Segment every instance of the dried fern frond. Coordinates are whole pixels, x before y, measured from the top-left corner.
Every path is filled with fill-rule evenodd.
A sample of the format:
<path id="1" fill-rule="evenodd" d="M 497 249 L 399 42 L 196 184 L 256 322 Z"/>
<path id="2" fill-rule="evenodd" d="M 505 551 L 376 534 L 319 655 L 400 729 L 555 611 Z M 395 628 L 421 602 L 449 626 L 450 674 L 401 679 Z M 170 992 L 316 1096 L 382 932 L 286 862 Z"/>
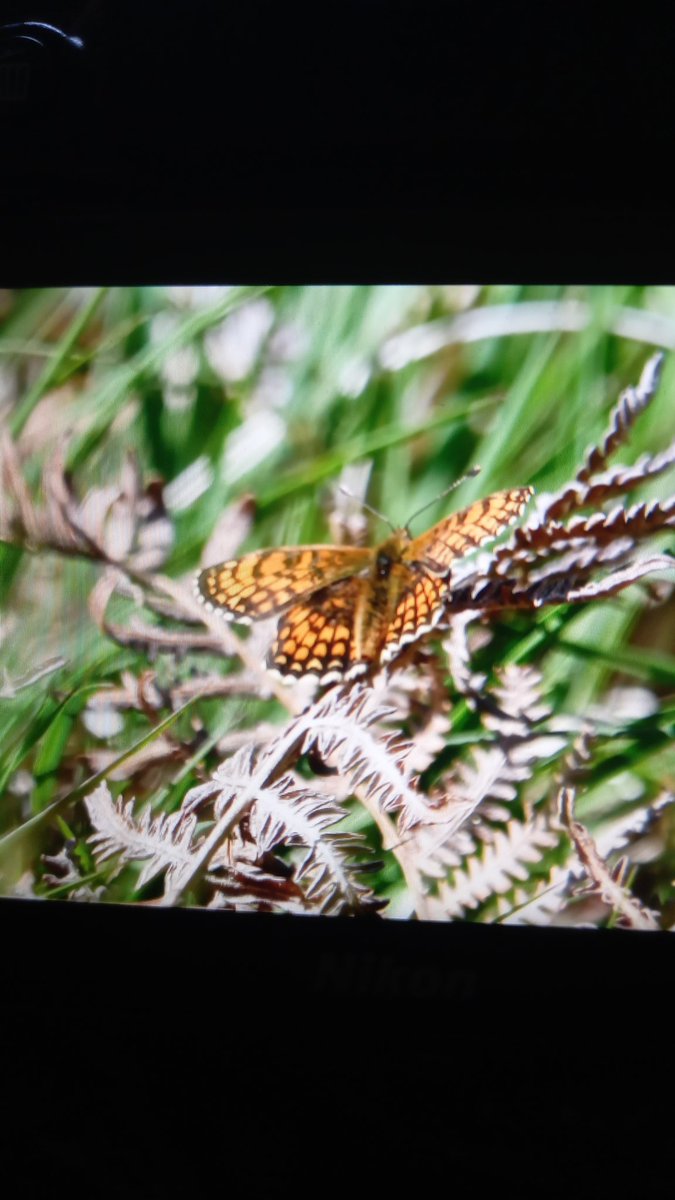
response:
<path id="1" fill-rule="evenodd" d="M 583 482 L 599 472 L 620 444 L 626 441 L 631 428 L 638 415 L 643 412 L 653 398 L 658 388 L 662 372 L 664 357 L 663 353 L 657 353 L 648 360 L 644 367 L 637 387 L 629 387 L 623 392 L 610 416 L 609 429 L 600 445 L 589 449 L 586 453 L 584 464 L 577 474 L 577 479 Z"/>
<path id="2" fill-rule="evenodd" d="M 504 827 L 495 831 L 493 839 L 488 843 L 483 842 L 479 849 L 465 859 L 461 867 L 450 872 L 447 879 L 440 884 L 434 903 L 438 910 L 439 919 L 457 918 L 477 908 L 487 900 L 513 890 L 515 884 L 530 880 L 532 865 L 542 862 L 546 852 L 558 844 L 558 839 L 542 815 L 524 823 L 514 820 L 508 821 Z"/>
<path id="3" fill-rule="evenodd" d="M 72 480 L 65 466 L 65 447 L 59 444 L 45 464 L 42 482 L 43 502 L 40 506 L 33 500 L 22 474 L 19 450 L 5 431 L 0 442 L 0 468 L 4 497 L 0 512 L 0 537 L 15 544 L 25 545 L 32 550 L 51 549 L 66 555 L 76 555 L 112 563 L 123 563 L 140 572 L 156 569 L 166 560 L 173 544 L 173 527 L 164 506 L 162 485 L 154 480 L 143 487 L 136 455 L 128 452 L 117 484 L 91 488 L 81 501 L 77 497 Z"/>
<path id="4" fill-rule="evenodd" d="M 105 887 L 101 884 L 95 887 L 82 876 L 80 864 L 74 858 L 72 844 L 67 843 L 57 854 L 52 855 L 42 854 L 42 861 L 48 869 L 42 876 L 42 883 L 52 890 L 49 894 L 60 896 L 66 895 L 69 899 L 80 902 L 98 902 L 104 897 Z"/>
<path id="5" fill-rule="evenodd" d="M 94 848 L 95 857 L 100 864 L 113 856 L 118 856 L 117 871 L 129 861 L 141 861 L 145 863 L 138 882 L 140 888 L 162 871 L 166 871 L 166 886 L 170 888 L 174 877 L 185 871 L 190 865 L 202 839 L 195 840 L 197 817 L 195 813 L 184 809 L 172 814 L 161 813 L 154 817 L 149 807 L 137 816 L 134 812 L 134 801 L 113 800 L 106 782 L 102 783 L 84 800 L 94 832 L 89 839 Z"/>
<path id="6" fill-rule="evenodd" d="M 332 832 L 332 827 L 344 818 L 345 809 L 323 791 L 317 791 L 289 771 L 292 764 L 309 751 L 339 771 L 340 777 L 376 814 L 397 814 L 399 837 L 408 835 L 408 853 L 417 828 L 427 837 L 424 856 L 429 873 L 436 874 L 445 854 L 444 847 L 484 799 L 512 800 L 516 783 L 527 777 L 527 765 L 510 763 L 500 748 L 474 753 L 473 764 L 460 765 L 451 793 L 425 798 L 415 785 L 405 740 L 381 729 L 392 713 L 374 704 L 368 687 L 334 689 L 255 753 L 248 744 L 219 766 L 211 780 L 188 791 L 180 811 L 167 823 L 145 814 L 137 821 L 129 804 L 101 810 L 102 800 L 99 792 L 88 802 L 99 860 L 117 851 L 123 862 L 133 859 L 147 860 L 141 876 L 142 885 L 160 871 L 166 871 L 165 903 L 175 903 L 195 881 L 206 876 L 214 885 L 218 873 L 241 869 L 241 862 L 233 863 L 232 841 L 246 821 L 247 837 L 254 842 L 257 864 L 277 845 L 305 848 L 293 877 L 307 904 L 321 911 L 357 911 L 374 903 L 371 893 L 354 875 L 353 855 L 364 848 L 354 835 Z M 196 839 L 194 821 L 205 816 L 208 807 L 213 813 L 213 824 Z M 430 827 L 440 829 L 432 857 L 428 837 Z M 448 854 L 453 862 L 457 851 L 451 846 Z M 228 875 L 223 887 L 233 887 Z"/>
<path id="7" fill-rule="evenodd" d="M 632 466 L 620 464 L 596 476 L 584 483 L 575 480 L 553 494 L 540 496 L 537 508 L 540 524 L 535 528 L 540 531 L 522 529 L 514 540 L 519 544 L 527 544 L 537 538 L 543 543 L 546 538 L 568 536 L 575 527 L 573 518 L 566 526 L 561 519 L 582 509 L 604 504 L 618 496 L 625 495 L 646 482 L 663 474 L 675 465 L 675 442 L 657 455 L 644 455 Z"/>
<path id="8" fill-rule="evenodd" d="M 645 455 L 631 467 L 621 465 L 605 470 L 608 458 L 626 440 L 634 422 L 652 400 L 659 382 L 663 356 L 655 355 L 646 363 L 638 386 L 624 391 L 611 417 L 609 430 L 600 445 L 590 448 L 574 479 L 553 494 L 538 496 L 533 514 L 494 550 L 452 565 L 453 588 L 447 602 L 448 616 L 468 610 L 497 611 L 503 608 L 538 608 L 543 605 L 580 602 L 607 597 L 652 573 L 675 568 L 675 559 L 666 554 L 638 557 L 638 544 L 646 538 L 675 527 L 675 495 L 660 501 L 644 501 L 627 508 L 616 504 L 609 512 L 598 508 L 665 472 L 675 464 L 675 443 L 656 455 Z M 590 516 L 574 515 L 586 507 L 596 509 Z"/>
<path id="9" fill-rule="evenodd" d="M 278 845 L 302 848 L 302 854 L 295 864 L 293 881 L 306 907 L 322 913 L 360 911 L 374 901 L 369 889 L 361 884 L 355 871 L 356 864 L 349 858 L 364 846 L 356 834 L 336 833 L 330 828 L 344 818 L 344 809 L 323 795 L 317 796 L 290 775 L 285 775 L 272 786 L 260 789 L 250 808 L 246 825 L 258 861 L 265 862 Z M 222 843 L 209 861 L 209 872 L 226 867 L 232 863 L 232 847 L 229 841 Z M 225 804 L 219 795 L 214 809 L 219 820 L 227 819 L 233 809 L 238 807 L 238 795 L 231 791 Z"/>
<path id="10" fill-rule="evenodd" d="M 331 827 L 343 819 L 346 811 L 330 797 L 316 792 L 289 773 L 289 766 L 310 749 L 327 762 L 335 761 L 342 775 L 383 811 L 400 811 L 402 821 L 415 821 L 434 811 L 410 783 L 410 772 L 401 768 L 405 747 L 390 734 L 378 739 L 372 728 L 388 714 L 387 710 L 369 707 L 370 695 L 364 687 L 345 693 L 336 688 L 256 753 L 248 744 L 219 767 L 212 779 L 188 792 L 178 813 L 165 821 L 145 814 L 137 820 L 129 803 L 111 807 L 109 796 L 99 790 L 86 802 L 96 833 L 94 839 L 99 859 L 119 852 L 121 863 L 133 859 L 147 860 L 140 880 L 144 883 L 159 871 L 166 870 L 165 903 L 176 903 L 193 881 L 233 865 L 230 841 L 245 820 L 260 861 L 278 844 L 305 849 L 293 876 L 307 903 L 320 911 L 355 911 L 375 904 L 372 894 L 355 876 L 359 866 L 349 861 L 356 851 L 364 852 L 361 840 L 353 834 L 333 832 Z M 207 804 L 213 807 L 213 824 L 196 839 L 195 822 Z"/>
<path id="11" fill-rule="evenodd" d="M 241 904 L 274 907 L 284 898 L 306 912 L 358 911 L 379 906 L 369 889 L 357 880 L 358 864 L 348 862 L 349 856 L 364 849 L 357 835 L 332 833 L 328 828 L 344 818 L 342 808 L 305 790 L 287 774 L 270 786 L 258 789 L 254 799 L 247 795 L 246 807 L 237 791 L 216 793 L 214 829 L 197 833 L 197 821 L 207 799 L 213 799 L 213 782 L 202 789 L 194 789 L 178 813 L 153 817 L 147 809 L 137 817 L 132 801 L 113 801 L 105 784 L 85 800 L 94 831 L 90 839 L 99 864 L 117 854 L 117 870 L 130 861 L 145 862 L 138 881 L 139 889 L 161 872 L 165 873 L 164 903 L 175 903 L 188 885 L 202 877 L 222 894 Z M 288 877 L 273 852 L 278 844 L 304 847 L 303 855 Z"/>
<path id="12" fill-rule="evenodd" d="M 425 915 L 438 919 L 443 910 L 444 896 L 453 907 L 453 887 L 469 889 L 471 871 L 478 869 L 477 846 L 494 846 L 494 860 L 497 865 L 509 840 L 504 843 L 505 829 L 516 829 L 512 807 L 518 798 L 520 787 L 529 781 L 538 764 L 559 754 L 567 745 L 567 738 L 546 729 L 544 724 L 551 710 L 542 700 L 540 675 L 531 668 L 512 664 L 498 674 L 496 682 L 479 697 L 478 707 L 483 725 L 494 736 L 494 744 L 486 747 L 474 745 L 437 784 L 439 825 L 413 830 L 406 844 L 408 863 L 412 862 L 421 880 L 435 881 L 434 885 L 426 887 Z M 560 837 L 551 833 L 544 818 L 538 817 L 527 825 L 542 846 L 556 844 Z M 467 873 L 467 884 L 461 884 L 462 873 Z M 448 879 L 455 881 L 449 891 Z"/>
<path id="13" fill-rule="evenodd" d="M 586 485 L 605 468 L 608 460 L 622 443 L 626 442 L 635 420 L 645 410 L 656 394 L 661 379 L 664 357 L 663 353 L 657 353 L 648 360 L 643 369 L 638 385 L 624 390 L 610 416 L 608 430 L 600 444 L 589 448 L 585 454 L 583 464 L 576 473 L 575 482 Z M 551 500 L 544 510 L 543 517 L 546 521 L 558 519 L 580 505 L 580 496 L 589 494 L 575 491 L 573 486 Z"/>

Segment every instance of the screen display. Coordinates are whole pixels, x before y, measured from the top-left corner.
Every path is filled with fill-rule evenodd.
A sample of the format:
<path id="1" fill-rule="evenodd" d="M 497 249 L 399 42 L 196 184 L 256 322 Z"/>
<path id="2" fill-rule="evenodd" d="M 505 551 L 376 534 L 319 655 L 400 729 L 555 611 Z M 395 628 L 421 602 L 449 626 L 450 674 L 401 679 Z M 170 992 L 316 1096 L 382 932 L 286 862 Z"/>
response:
<path id="1" fill-rule="evenodd" d="M 675 924 L 675 561 L 673 557 L 675 430 L 675 287 L 456 285 L 57 288 L 0 292 L 1 543 L 2 673 L 0 680 L 0 893 L 17 897 L 406 920 L 669 929 Z"/>

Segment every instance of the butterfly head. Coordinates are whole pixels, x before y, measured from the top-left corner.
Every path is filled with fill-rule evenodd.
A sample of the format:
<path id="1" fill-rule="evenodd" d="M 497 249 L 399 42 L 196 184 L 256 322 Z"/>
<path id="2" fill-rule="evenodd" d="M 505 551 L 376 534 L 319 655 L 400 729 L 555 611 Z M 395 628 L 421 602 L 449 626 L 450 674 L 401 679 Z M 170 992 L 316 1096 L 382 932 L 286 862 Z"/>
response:
<path id="1" fill-rule="evenodd" d="M 411 539 L 408 529 L 404 527 L 394 530 L 389 538 L 378 546 L 375 561 L 375 569 L 378 577 L 385 578 L 389 575 L 393 564 L 400 561 L 404 549 L 409 543 Z"/>

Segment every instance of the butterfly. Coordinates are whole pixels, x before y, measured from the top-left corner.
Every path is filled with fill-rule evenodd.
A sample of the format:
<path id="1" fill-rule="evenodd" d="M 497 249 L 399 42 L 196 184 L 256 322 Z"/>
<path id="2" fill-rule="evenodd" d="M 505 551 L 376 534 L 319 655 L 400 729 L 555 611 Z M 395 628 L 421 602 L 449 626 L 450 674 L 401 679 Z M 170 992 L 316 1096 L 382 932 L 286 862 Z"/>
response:
<path id="1" fill-rule="evenodd" d="M 313 545 L 265 549 L 206 568 L 198 576 L 194 593 L 205 606 L 230 620 L 245 624 L 282 614 L 267 660 L 267 666 L 288 680 L 312 674 L 323 683 L 356 677 L 393 660 L 404 647 L 432 630 L 441 620 L 451 588 L 450 574 L 453 562 L 499 534 L 520 516 L 534 489 L 525 487 L 495 493 L 447 517 L 414 539 L 406 527 L 392 530 L 391 536 L 377 546 L 368 548 L 333 545 Z"/>

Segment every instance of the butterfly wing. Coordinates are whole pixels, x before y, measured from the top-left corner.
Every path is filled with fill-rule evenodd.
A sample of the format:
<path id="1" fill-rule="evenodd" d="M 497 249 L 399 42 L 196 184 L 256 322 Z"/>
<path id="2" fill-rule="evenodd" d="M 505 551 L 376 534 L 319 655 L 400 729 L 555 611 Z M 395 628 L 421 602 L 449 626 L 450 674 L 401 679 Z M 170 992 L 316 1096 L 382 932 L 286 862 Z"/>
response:
<path id="1" fill-rule="evenodd" d="M 434 628 L 445 615 L 445 603 L 449 588 L 448 574 L 453 561 L 498 535 L 518 517 L 533 493 L 533 488 L 526 487 L 493 494 L 446 518 L 406 545 L 401 560 L 410 567 L 410 580 L 401 595 L 386 634 L 381 659 L 384 664 L 394 658 L 404 646 L 416 640 Z"/>
<path id="2" fill-rule="evenodd" d="M 195 592 L 201 602 L 227 619 L 246 623 L 278 614 L 302 597 L 307 596 L 329 584 L 355 574 L 369 565 L 373 553 L 366 548 L 320 545 L 261 550 L 205 569 L 197 577 Z"/>
<path id="3" fill-rule="evenodd" d="M 377 640 L 379 629 L 373 627 L 379 617 L 371 611 L 368 602 L 370 582 L 367 577 L 352 577 L 335 583 L 292 608 L 282 618 L 267 660 L 269 668 L 290 679 L 313 674 L 324 683 L 361 674 L 375 661 L 379 647 Z M 364 630 L 371 635 L 364 638 Z"/>
<path id="4" fill-rule="evenodd" d="M 403 552 L 403 561 L 418 564 L 434 574 L 447 575 L 453 561 L 497 536 L 518 518 L 533 493 L 532 487 L 524 487 L 495 493 L 470 505 L 465 509 L 450 515 L 418 537 L 411 540 Z"/>
<path id="5" fill-rule="evenodd" d="M 447 579 L 423 571 L 411 572 L 409 583 L 400 596 L 392 619 L 387 628 L 380 660 L 384 664 L 392 660 L 404 646 L 418 639 L 431 630 L 445 614 L 445 599 L 449 589 Z"/>

